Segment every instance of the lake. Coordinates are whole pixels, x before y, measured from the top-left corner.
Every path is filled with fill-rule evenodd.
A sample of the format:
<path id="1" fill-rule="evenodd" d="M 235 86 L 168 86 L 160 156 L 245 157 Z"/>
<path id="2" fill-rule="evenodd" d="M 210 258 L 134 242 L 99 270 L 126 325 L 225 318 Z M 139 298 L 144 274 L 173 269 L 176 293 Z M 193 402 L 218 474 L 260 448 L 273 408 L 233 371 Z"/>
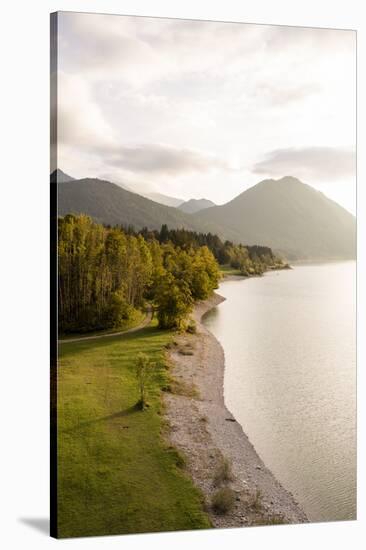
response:
<path id="1" fill-rule="evenodd" d="M 227 300 L 206 314 L 204 324 L 222 344 L 225 354 L 225 371 L 224 392 L 226 405 L 241 425 L 264 462 L 284 486 L 291 491 L 311 521 L 356 519 L 356 262 L 346 262 L 296 266 L 291 270 L 268 272 L 264 277 L 222 282 L 218 291 Z"/>

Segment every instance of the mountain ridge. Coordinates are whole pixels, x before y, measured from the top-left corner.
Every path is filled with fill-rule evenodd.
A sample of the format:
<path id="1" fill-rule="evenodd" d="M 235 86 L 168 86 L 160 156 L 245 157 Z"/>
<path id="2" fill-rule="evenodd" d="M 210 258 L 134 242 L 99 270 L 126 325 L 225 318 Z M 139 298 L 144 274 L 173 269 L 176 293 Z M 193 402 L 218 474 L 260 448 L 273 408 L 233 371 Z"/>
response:
<path id="1" fill-rule="evenodd" d="M 215 203 L 207 199 L 203 198 L 200 199 L 188 199 L 190 200 L 184 202 L 180 205 L 178 207 L 179 210 L 186 213 L 193 214 L 200 211 L 217 205 Z"/>
<path id="2" fill-rule="evenodd" d="M 222 224 L 225 220 L 225 227 L 246 242 L 256 241 L 271 248 L 285 252 L 288 257 L 305 259 L 310 258 L 319 259 L 354 258 L 356 254 L 356 226 L 354 216 L 338 204 L 307 184 L 292 176 L 286 176 L 277 180 L 271 179 L 263 180 L 225 204 L 202 211 L 194 216 L 199 216 L 201 221 Z"/>
<path id="3" fill-rule="evenodd" d="M 210 222 L 199 223 L 190 215 L 182 212 L 176 208 L 163 205 L 127 190 L 114 183 L 96 178 L 85 178 L 81 179 L 58 183 L 58 215 L 62 216 L 71 213 L 83 213 L 89 215 L 98 222 L 107 225 L 133 225 L 137 230 L 146 227 L 153 229 L 160 229 L 162 224 L 166 224 L 172 228 L 184 228 L 194 231 L 200 231 L 218 233 L 224 233 L 222 228 Z"/>
<path id="4" fill-rule="evenodd" d="M 246 190 L 224 205 L 210 207 L 192 214 L 183 212 L 178 208 L 167 206 L 128 190 L 114 183 L 96 178 L 84 178 L 77 181 L 61 171 L 70 180 L 58 182 L 58 191 L 59 215 L 70 213 L 84 213 L 107 225 L 132 225 L 137 229 L 144 227 L 151 229 L 159 229 L 163 223 L 170 228 L 185 228 L 193 231 L 217 234 L 221 239 L 243 244 L 268 246 L 291 260 L 315 260 L 350 259 L 356 257 L 356 225 L 354 216 L 339 205 L 312 187 L 291 176 L 275 179 L 264 180 Z"/>
<path id="5" fill-rule="evenodd" d="M 177 208 L 185 202 L 183 199 L 181 199 L 156 192 L 151 192 L 149 193 L 143 194 L 144 197 L 164 205 Z"/>
<path id="6" fill-rule="evenodd" d="M 61 183 L 66 182 L 73 181 L 76 179 L 71 176 L 67 174 L 60 169 L 55 169 L 50 175 L 50 182 L 53 183 Z"/>

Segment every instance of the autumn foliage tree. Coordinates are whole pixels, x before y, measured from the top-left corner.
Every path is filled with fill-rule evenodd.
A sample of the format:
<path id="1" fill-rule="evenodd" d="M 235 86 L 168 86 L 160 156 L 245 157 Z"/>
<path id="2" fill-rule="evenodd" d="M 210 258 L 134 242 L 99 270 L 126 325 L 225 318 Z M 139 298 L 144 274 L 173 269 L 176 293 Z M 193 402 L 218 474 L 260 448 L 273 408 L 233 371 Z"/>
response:
<path id="1" fill-rule="evenodd" d="M 136 309 L 143 309 L 146 301 L 154 303 L 160 328 L 182 328 L 195 301 L 207 299 L 218 285 L 220 278 L 219 263 L 227 263 L 247 276 L 260 274 L 277 261 L 270 248 L 261 246 L 245 246 L 228 241 L 222 242 L 217 235 L 192 232 L 185 229 L 170 229 L 164 224 L 160 231 L 143 229 L 137 233 L 132 227 L 106 227 L 95 222 L 88 216 L 70 214 L 58 219 L 58 291 L 59 327 L 62 332 L 81 332 L 118 327 L 126 320 L 130 319 Z"/>
<path id="2" fill-rule="evenodd" d="M 87 215 L 68 215 L 59 219 L 58 251 L 59 271 L 59 326 L 62 332 L 80 332 L 117 327 L 125 320 L 129 319 L 135 310 L 143 308 L 146 300 L 155 303 L 160 328 L 181 328 L 195 300 L 205 299 L 217 287 L 220 275 L 217 263 L 211 251 L 205 246 L 200 247 L 192 246 L 182 247 L 175 245 L 170 241 L 160 243 L 153 234 L 145 235 L 136 233 L 130 229 L 126 231 L 121 228 L 108 228 L 94 222 Z M 169 233 L 166 227 L 162 232 L 164 240 Z"/>
<path id="3" fill-rule="evenodd" d="M 139 400 L 137 404 L 140 409 L 143 410 L 147 407 L 147 385 L 153 374 L 155 366 L 150 360 L 148 356 L 144 353 L 140 352 L 137 356 L 137 359 L 135 365 L 135 373 L 138 384 L 139 392 Z"/>

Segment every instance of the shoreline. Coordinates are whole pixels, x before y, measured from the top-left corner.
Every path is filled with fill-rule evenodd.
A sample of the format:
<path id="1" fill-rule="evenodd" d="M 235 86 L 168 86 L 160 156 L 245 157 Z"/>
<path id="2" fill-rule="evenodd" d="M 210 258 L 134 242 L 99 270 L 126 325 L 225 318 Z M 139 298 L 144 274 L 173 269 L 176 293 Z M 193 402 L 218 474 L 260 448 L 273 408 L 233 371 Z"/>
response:
<path id="1" fill-rule="evenodd" d="M 224 400 L 224 378 L 225 362 L 224 351 L 220 343 L 203 325 L 202 318 L 208 311 L 226 299 L 215 293 L 208 300 L 196 304 L 192 316 L 196 322 L 197 334 L 180 334 L 174 340 L 174 344 L 169 351 L 174 381 L 171 393 L 164 394 L 165 409 L 170 428 L 169 436 L 170 442 L 182 452 L 186 458 L 186 470 L 195 484 L 203 493 L 205 500 L 205 507 L 214 527 L 222 528 L 281 523 L 305 523 L 309 520 L 290 492 L 283 487 L 259 457 L 241 426 L 226 407 Z M 211 505 L 211 499 L 221 486 L 227 486 L 234 492 L 235 500 L 233 509 L 224 515 L 216 514 Z M 225 459 L 231 464 L 232 480 L 226 482 L 222 485 L 215 483 L 215 475 Z"/>

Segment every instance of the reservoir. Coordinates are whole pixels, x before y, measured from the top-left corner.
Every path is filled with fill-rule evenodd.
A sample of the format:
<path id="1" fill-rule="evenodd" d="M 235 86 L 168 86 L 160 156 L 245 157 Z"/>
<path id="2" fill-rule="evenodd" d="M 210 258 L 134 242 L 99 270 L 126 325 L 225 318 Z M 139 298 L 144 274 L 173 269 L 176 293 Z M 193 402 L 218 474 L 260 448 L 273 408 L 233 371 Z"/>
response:
<path id="1" fill-rule="evenodd" d="M 224 392 L 226 405 L 241 425 L 264 462 L 286 489 L 291 491 L 311 521 L 356 519 L 356 263 L 350 261 L 312 265 L 296 265 L 294 269 L 270 272 L 259 278 L 229 280 L 222 283 L 217 291 L 227 299 L 205 315 L 204 324 L 221 343 L 225 354 L 225 371 Z"/>

